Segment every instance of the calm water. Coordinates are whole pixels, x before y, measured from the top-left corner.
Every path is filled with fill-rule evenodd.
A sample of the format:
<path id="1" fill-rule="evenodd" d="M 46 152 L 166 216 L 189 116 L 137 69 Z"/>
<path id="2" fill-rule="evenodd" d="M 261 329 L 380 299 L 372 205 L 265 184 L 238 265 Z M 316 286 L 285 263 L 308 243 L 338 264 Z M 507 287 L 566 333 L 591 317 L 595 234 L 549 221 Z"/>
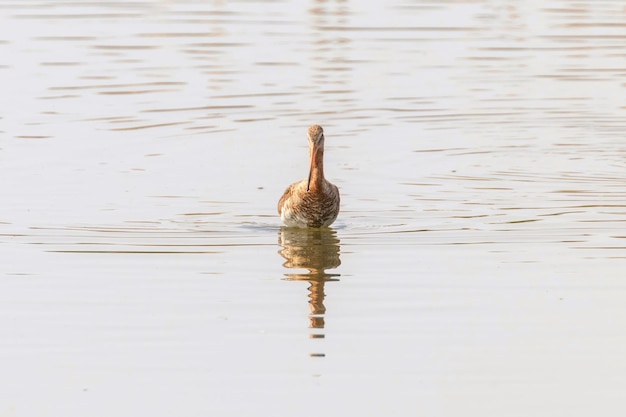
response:
<path id="1" fill-rule="evenodd" d="M 626 387 L 626 188 L 626 7 L 623 1 L 394 1 L 388 2 L 288 1 L 4 1 L 0 2 L 0 334 L 0 416 L 382 416 L 623 416 Z M 307 176 L 306 128 L 314 122 L 326 130 L 326 175 L 342 192 L 342 213 L 331 231 L 281 229 L 275 203 L 288 184 Z"/>

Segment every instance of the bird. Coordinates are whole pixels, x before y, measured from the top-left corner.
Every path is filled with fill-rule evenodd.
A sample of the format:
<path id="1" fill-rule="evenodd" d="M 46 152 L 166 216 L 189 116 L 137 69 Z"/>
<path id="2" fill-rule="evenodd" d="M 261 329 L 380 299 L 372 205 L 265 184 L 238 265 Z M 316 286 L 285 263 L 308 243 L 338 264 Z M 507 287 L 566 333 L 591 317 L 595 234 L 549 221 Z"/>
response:
<path id="1" fill-rule="evenodd" d="M 308 136 L 310 163 L 308 178 L 288 186 L 278 203 L 278 212 L 284 224 L 289 227 L 316 228 L 328 227 L 335 221 L 338 215 L 340 206 L 340 196 L 338 188 L 324 178 L 323 160 L 324 150 L 324 132 L 321 126 L 314 124 L 308 128 Z"/>

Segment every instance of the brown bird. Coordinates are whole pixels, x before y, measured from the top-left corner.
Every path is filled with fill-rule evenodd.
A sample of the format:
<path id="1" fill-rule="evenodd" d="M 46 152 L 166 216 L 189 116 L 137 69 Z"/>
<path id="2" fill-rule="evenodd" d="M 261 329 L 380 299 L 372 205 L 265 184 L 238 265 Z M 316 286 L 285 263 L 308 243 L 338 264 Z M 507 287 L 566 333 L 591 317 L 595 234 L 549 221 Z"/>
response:
<path id="1" fill-rule="evenodd" d="M 283 222 L 290 227 L 304 227 L 317 228 L 330 226 L 335 220 L 339 212 L 340 198 L 338 188 L 324 178 L 323 164 L 324 146 L 324 135 L 322 127 L 318 125 L 311 125 L 308 130 L 308 136 L 310 159 L 310 166 L 308 178 L 299 182 L 294 183 L 288 187 L 278 202 L 278 212 Z"/>

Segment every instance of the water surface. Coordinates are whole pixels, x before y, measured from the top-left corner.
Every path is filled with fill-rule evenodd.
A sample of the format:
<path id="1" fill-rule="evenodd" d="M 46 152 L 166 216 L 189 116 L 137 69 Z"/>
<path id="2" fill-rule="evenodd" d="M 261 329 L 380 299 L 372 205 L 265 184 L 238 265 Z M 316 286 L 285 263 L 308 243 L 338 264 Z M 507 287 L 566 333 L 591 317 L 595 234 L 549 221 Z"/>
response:
<path id="1" fill-rule="evenodd" d="M 625 347 L 626 194 L 624 190 L 626 111 L 626 11 L 621 1 L 473 2 L 393 1 L 378 5 L 344 1 L 176 2 L 5 1 L 0 6 L 0 188 L 0 369 L 0 416 L 265 415 L 622 416 L 626 378 Z M 307 176 L 306 127 L 317 122 L 326 132 L 326 176 L 342 190 L 342 212 L 331 230 L 304 231 L 281 228 L 275 204 L 287 185 Z"/>

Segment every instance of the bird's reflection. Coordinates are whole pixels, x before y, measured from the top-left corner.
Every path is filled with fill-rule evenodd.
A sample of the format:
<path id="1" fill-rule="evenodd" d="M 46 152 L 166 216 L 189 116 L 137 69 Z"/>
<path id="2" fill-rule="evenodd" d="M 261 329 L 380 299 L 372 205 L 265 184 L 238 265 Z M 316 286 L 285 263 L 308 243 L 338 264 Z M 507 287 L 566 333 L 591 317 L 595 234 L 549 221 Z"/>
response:
<path id="1" fill-rule="evenodd" d="M 285 268 L 308 270 L 308 272 L 301 272 L 285 273 L 286 280 L 308 281 L 310 315 L 309 313 L 309 329 L 323 329 L 325 325 L 324 317 L 326 310 L 324 303 L 324 287 L 326 282 L 337 281 L 340 274 L 330 274 L 325 270 L 337 268 L 341 264 L 340 257 L 340 242 L 334 230 L 328 228 L 320 229 L 306 229 L 282 227 L 279 232 L 279 243 L 283 248 L 278 252 L 286 260 L 283 264 Z M 312 333 L 311 338 L 324 338 L 324 333 Z M 314 354 L 319 356 L 324 354 Z"/>

